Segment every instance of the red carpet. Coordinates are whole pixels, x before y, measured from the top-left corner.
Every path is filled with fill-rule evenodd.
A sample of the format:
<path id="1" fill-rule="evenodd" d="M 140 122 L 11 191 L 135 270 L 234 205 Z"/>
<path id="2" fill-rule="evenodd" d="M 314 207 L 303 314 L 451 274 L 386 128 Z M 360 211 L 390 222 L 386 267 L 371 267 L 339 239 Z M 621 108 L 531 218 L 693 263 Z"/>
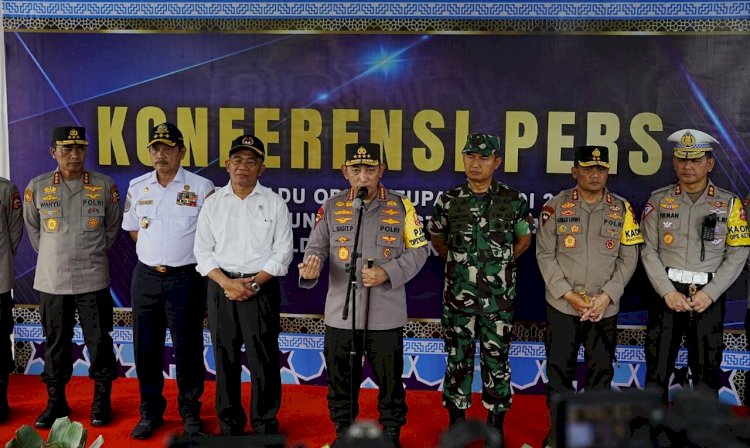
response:
<path id="1" fill-rule="evenodd" d="M 169 404 L 165 417 L 166 423 L 150 441 L 140 441 L 129 438 L 130 432 L 138 420 L 138 396 L 137 379 L 120 379 L 114 383 L 113 394 L 114 422 L 106 427 L 94 428 L 89 425 L 90 406 L 93 393 L 93 384 L 88 378 L 74 377 L 67 389 L 68 400 L 73 412 L 70 419 L 82 422 L 89 432 L 88 445 L 100 434 L 105 438 L 105 448 L 126 447 L 130 448 L 163 446 L 169 435 L 182 432 L 181 420 L 176 408 L 176 382 L 167 379 L 165 391 Z M 282 432 L 287 435 L 289 447 L 318 448 L 332 440 L 334 432 L 327 413 L 324 387 L 284 385 L 280 418 Z M 409 408 L 407 425 L 402 429 L 401 441 L 404 448 L 427 448 L 437 446 L 440 434 L 447 428 L 447 416 L 440 403 L 442 393 L 431 391 L 407 391 L 407 400 Z M 516 395 L 510 412 L 506 420 L 506 447 L 517 448 L 526 443 L 536 448 L 540 445 L 548 424 L 548 420 L 544 397 L 535 395 Z M 11 409 L 10 419 L 0 426 L 0 447 L 13 437 L 16 429 L 25 423 L 33 426 L 33 421 L 46 405 L 46 391 L 38 376 L 11 375 L 9 397 Z M 207 380 L 203 403 L 202 420 L 208 433 L 218 434 L 214 405 L 214 382 Z M 377 419 L 376 390 L 364 389 L 360 399 L 360 419 Z M 468 413 L 468 417 L 485 418 L 486 413 L 476 393 L 473 405 Z M 249 404 L 250 384 L 243 383 L 243 403 Z M 38 430 L 46 440 L 48 431 Z"/>

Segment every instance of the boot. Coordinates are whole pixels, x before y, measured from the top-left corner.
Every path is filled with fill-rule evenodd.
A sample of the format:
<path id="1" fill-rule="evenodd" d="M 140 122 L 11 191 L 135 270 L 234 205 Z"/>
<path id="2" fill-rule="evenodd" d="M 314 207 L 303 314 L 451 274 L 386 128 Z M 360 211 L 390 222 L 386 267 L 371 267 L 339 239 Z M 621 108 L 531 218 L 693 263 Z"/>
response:
<path id="1" fill-rule="evenodd" d="M 500 436 L 500 440 L 503 440 L 504 436 L 504 421 L 506 412 L 493 412 L 489 411 L 487 419 L 487 425 L 496 429 Z"/>
<path id="2" fill-rule="evenodd" d="M 7 396 L 8 382 L 6 377 L 5 381 L 0 380 L 0 423 L 4 422 L 8 419 L 9 408 Z"/>
<path id="3" fill-rule="evenodd" d="M 400 441 L 400 427 L 396 426 L 389 426 L 383 428 L 383 434 L 387 440 L 391 443 L 393 448 L 401 448 Z"/>
<path id="4" fill-rule="evenodd" d="M 46 429 L 50 428 L 56 419 L 59 418 L 69 416 L 71 412 L 66 400 L 64 386 L 55 386 L 47 384 L 48 399 L 47 408 L 38 416 L 34 424 L 36 428 Z"/>
<path id="5" fill-rule="evenodd" d="M 457 424 L 461 424 L 461 423 L 465 422 L 465 410 L 457 408 L 451 405 L 450 404 L 447 408 L 449 419 L 449 426 L 451 427 Z"/>
<path id="6" fill-rule="evenodd" d="M 111 422 L 111 391 L 112 385 L 111 381 L 96 381 L 94 387 L 94 395 L 91 412 L 91 425 L 96 427 L 105 425 Z"/>

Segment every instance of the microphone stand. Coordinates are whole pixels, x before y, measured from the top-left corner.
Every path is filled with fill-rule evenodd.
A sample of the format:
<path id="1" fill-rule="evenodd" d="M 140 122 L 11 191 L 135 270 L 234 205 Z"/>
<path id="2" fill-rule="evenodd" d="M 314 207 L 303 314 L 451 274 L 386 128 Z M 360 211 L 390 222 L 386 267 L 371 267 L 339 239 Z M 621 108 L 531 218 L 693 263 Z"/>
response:
<path id="1" fill-rule="evenodd" d="M 359 238 L 364 210 L 364 201 L 362 201 L 357 208 L 357 221 L 353 248 L 350 262 L 348 266 L 349 279 L 344 307 L 342 314 L 342 320 L 347 320 L 350 302 L 352 307 L 351 326 L 350 365 L 350 418 L 349 425 L 353 424 L 355 403 L 354 402 L 356 386 L 358 389 L 358 384 L 355 385 L 354 370 L 354 366 L 356 355 L 356 342 L 355 338 L 356 326 L 356 318 L 357 262 L 361 255 L 358 252 Z"/>
<path id="2" fill-rule="evenodd" d="M 363 333 L 362 354 L 362 363 L 364 363 L 366 348 L 366 340 L 368 331 L 370 308 L 370 303 L 371 287 L 366 287 L 365 312 L 365 316 Z M 368 257 L 367 262 L 367 267 L 372 269 L 374 262 L 374 257 Z"/>

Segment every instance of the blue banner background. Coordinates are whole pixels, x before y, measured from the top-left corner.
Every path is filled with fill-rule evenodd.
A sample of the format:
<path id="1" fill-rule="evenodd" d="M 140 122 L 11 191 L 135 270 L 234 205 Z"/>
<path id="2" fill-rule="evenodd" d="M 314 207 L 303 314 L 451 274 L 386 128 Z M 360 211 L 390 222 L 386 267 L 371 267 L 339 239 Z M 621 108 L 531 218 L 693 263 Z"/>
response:
<path id="1" fill-rule="evenodd" d="M 674 181 L 666 137 L 676 129 L 691 127 L 707 131 L 722 142 L 713 179 L 719 185 L 743 196 L 748 193 L 748 157 L 750 96 L 745 75 L 750 71 L 749 36 L 493 35 L 429 35 L 42 33 L 5 33 L 6 45 L 11 174 L 20 189 L 33 177 L 56 166 L 48 152 L 51 127 L 73 123 L 85 125 L 92 143 L 87 168 L 111 175 L 125 194 L 129 180 L 151 169 L 138 161 L 139 112 L 150 106 L 162 110 L 167 120 L 177 122 L 177 108 L 206 108 L 207 128 L 197 133 L 207 138 L 207 166 L 188 166 L 224 186 L 228 179 L 220 160 L 220 141 L 232 132 L 257 132 L 260 126 L 254 115 L 260 108 L 278 109 L 278 118 L 268 121 L 266 132 L 278 134 L 278 142 L 269 144 L 269 154 L 279 156 L 279 168 L 269 168 L 260 181 L 269 187 L 305 190 L 305 201 L 288 203 L 291 212 L 300 219 L 316 211 L 315 190 L 345 189 L 347 185 L 334 163 L 334 150 L 347 137 L 333 117 L 342 110 L 357 110 L 359 118 L 345 124 L 346 130 L 368 141 L 373 131 L 372 110 L 401 111 L 402 121 L 389 123 L 391 136 L 401 144 L 401 168 L 388 171 L 383 181 L 387 187 L 407 191 L 423 218 L 432 214 L 432 195 L 463 182 L 463 175 L 453 167 L 456 145 L 466 130 L 498 133 L 508 146 L 518 143 L 518 136 L 538 135 L 528 147 L 519 149 L 517 170 L 500 169 L 496 177 L 528 195 L 536 218 L 546 195 L 572 186 L 570 175 L 561 171 L 550 148 L 563 147 L 560 159 L 572 161 L 572 147 L 590 142 L 593 136 L 616 131 L 619 171 L 610 177 L 609 188 L 629 199 L 638 213 L 651 190 Z M 442 263 L 433 255 L 424 270 L 409 286 L 409 316 L 420 318 L 438 318 L 442 288 Z M 545 312 L 542 282 L 532 250 L 519 259 L 517 318 L 543 321 Z M 292 143 L 305 129 L 291 117 L 293 109 L 313 110 L 320 114 L 321 169 L 292 168 Z M 130 273 L 136 259 L 130 238 L 123 232 L 111 252 L 112 287 L 118 305 L 129 306 Z M 127 107 L 122 133 L 129 164 L 107 164 L 103 154 L 112 154 L 108 142 L 100 142 L 100 108 Z M 311 292 L 296 288 L 298 253 L 284 280 L 284 313 L 322 313 L 325 283 Z M 36 257 L 25 236 L 17 260 L 16 302 L 37 303 L 32 287 Z M 639 270 L 627 291 L 622 322 L 635 322 L 653 293 Z M 640 161 L 650 138 L 657 144 L 663 159 L 654 174 L 636 175 L 629 157 Z M 414 147 L 428 147 L 428 156 L 445 155 L 437 171 L 425 171 L 414 156 Z M 732 290 L 728 322 L 741 321 L 744 308 L 744 288 Z M 221 114 L 230 108 L 244 109 L 244 119 L 221 128 Z M 533 119 L 534 125 L 509 129 L 505 121 L 517 111 Z M 415 118 L 434 110 L 431 132 L 420 131 Z M 295 228 L 295 248 L 300 248 L 310 228 Z M 644 113 L 656 118 L 657 127 L 638 124 Z M 615 125 L 601 126 L 595 120 L 602 118 Z M 463 111 L 469 116 L 465 123 L 456 118 Z M 638 130 L 649 138 L 635 137 Z"/>

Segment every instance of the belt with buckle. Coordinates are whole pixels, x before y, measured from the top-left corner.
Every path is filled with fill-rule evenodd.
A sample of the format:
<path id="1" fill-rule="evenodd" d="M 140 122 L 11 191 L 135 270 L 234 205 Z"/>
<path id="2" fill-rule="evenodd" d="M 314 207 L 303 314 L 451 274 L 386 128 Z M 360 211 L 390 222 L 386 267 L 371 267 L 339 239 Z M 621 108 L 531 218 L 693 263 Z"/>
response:
<path id="1" fill-rule="evenodd" d="M 169 274 L 174 274 L 180 272 L 194 270 L 196 265 L 194 264 L 179 266 L 175 267 L 175 266 L 160 265 L 152 266 L 146 265 L 144 264 L 147 268 L 160 274 L 166 275 Z"/>
<path id="2" fill-rule="evenodd" d="M 232 279 L 253 277 L 258 274 L 256 273 L 249 273 L 231 272 L 221 269 L 222 272 L 228 277 Z"/>
<path id="3" fill-rule="evenodd" d="M 673 268 L 667 268 L 668 277 L 671 281 L 684 284 L 705 285 L 709 282 L 713 274 L 704 272 L 696 272 Z"/>

